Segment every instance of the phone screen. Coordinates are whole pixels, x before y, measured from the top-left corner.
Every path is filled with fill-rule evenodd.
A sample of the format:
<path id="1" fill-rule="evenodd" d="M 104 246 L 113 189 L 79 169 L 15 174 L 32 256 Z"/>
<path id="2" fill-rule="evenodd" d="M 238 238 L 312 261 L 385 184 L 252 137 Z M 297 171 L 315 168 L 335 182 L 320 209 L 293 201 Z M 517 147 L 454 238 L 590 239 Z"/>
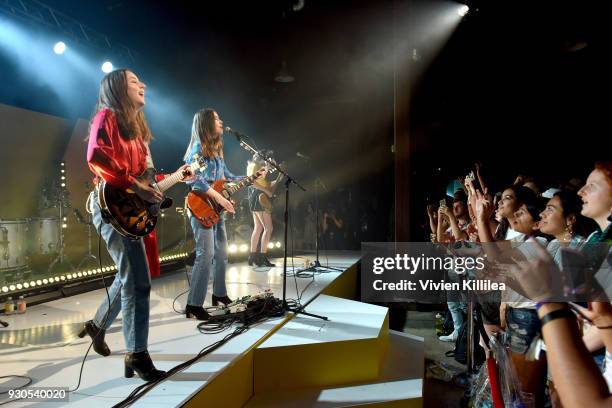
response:
<path id="1" fill-rule="evenodd" d="M 587 275 L 586 260 L 583 254 L 576 250 L 564 247 L 560 249 L 561 257 L 561 268 L 567 280 L 567 283 L 573 288 L 577 288 L 586 283 L 587 283 Z"/>

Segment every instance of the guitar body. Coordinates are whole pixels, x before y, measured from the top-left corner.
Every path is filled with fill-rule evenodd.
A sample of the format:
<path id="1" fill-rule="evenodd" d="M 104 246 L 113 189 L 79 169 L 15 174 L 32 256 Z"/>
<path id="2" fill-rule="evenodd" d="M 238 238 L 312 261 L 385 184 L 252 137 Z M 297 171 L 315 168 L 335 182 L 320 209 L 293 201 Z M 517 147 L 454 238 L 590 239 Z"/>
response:
<path id="1" fill-rule="evenodd" d="M 191 212 L 204 227 L 209 228 L 218 223 L 224 210 L 224 208 L 206 195 L 204 192 L 194 190 L 189 193 L 186 200 L 187 206 Z M 223 196 L 226 200 L 231 200 L 231 195 L 246 186 L 252 184 L 254 180 L 263 174 L 263 169 L 256 173 L 243 179 L 240 182 L 231 184 L 226 186 L 226 180 L 222 179 L 214 182 L 211 187 Z"/>
<path id="2" fill-rule="evenodd" d="M 166 197 L 159 203 L 150 203 L 143 200 L 134 191 L 115 188 L 101 180 L 96 187 L 98 194 L 98 203 L 102 211 L 102 216 L 105 222 L 109 223 L 122 235 L 135 240 L 150 234 L 155 228 L 160 210 L 172 207 L 173 202 L 170 197 Z M 157 182 L 155 176 L 155 169 L 149 168 L 137 179 L 155 188 L 162 193 L 188 175 L 188 171 L 193 172 L 207 168 L 204 158 L 196 156 L 194 162 L 190 164 L 186 170 L 180 170 Z"/>
<path id="3" fill-rule="evenodd" d="M 267 212 L 272 212 L 272 210 L 273 206 L 272 201 L 268 196 L 268 195 L 264 193 L 260 193 L 258 196 L 258 200 L 261 207 Z"/>
<path id="4" fill-rule="evenodd" d="M 224 210 L 222 206 L 218 205 L 214 200 L 207 196 L 204 192 L 195 190 L 188 193 L 186 201 L 189 209 L 196 218 L 204 227 L 209 228 L 218 223 Z M 225 184 L 225 180 L 216 180 L 211 187 L 228 199 L 230 198 L 224 190 Z"/>
<path id="5" fill-rule="evenodd" d="M 154 230 L 161 205 L 148 203 L 141 199 L 137 194 L 130 190 L 125 190 L 113 187 L 105 182 L 101 181 L 97 184 L 98 195 L 98 202 L 102 211 L 102 215 L 104 220 L 109 223 L 122 235 L 132 239 L 138 239 L 147 235 Z M 155 183 L 154 169 L 148 169 L 138 178 L 150 184 Z"/>

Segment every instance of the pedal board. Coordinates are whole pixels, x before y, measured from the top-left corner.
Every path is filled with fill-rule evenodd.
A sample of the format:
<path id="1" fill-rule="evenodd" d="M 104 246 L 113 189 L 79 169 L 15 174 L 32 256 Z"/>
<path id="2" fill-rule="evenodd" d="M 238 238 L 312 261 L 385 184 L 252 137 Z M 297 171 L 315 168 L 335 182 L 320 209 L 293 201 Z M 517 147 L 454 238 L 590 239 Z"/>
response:
<path id="1" fill-rule="evenodd" d="M 262 311 L 266 304 L 280 302 L 280 299 L 274 298 L 273 293 L 271 289 L 267 289 L 266 291 L 260 292 L 254 295 L 248 295 L 238 299 L 228 305 L 219 307 L 211 307 L 206 309 L 211 316 L 208 322 L 213 322 L 219 320 L 226 320 L 229 318 L 233 318 L 246 322 L 246 319 Z"/>

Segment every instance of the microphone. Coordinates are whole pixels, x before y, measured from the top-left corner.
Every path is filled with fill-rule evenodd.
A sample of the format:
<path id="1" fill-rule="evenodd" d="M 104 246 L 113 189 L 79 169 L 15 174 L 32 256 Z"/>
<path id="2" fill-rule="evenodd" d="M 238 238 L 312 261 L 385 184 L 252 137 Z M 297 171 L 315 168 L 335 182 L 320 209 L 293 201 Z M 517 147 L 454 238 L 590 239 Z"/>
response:
<path id="1" fill-rule="evenodd" d="M 228 126 L 225 129 L 225 131 L 232 134 L 238 138 L 240 139 L 243 138 L 248 138 L 250 137 L 237 131 Z"/>
<path id="2" fill-rule="evenodd" d="M 300 152 L 296 152 L 296 156 L 305 160 L 311 160 L 311 157 L 303 154 Z"/>

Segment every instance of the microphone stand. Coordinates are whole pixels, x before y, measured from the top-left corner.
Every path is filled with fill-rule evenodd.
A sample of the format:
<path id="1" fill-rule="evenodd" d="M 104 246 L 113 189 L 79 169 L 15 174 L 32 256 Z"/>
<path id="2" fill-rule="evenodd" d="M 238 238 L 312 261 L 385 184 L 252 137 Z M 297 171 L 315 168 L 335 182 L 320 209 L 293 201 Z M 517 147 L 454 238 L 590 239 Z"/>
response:
<path id="1" fill-rule="evenodd" d="M 241 135 L 236 132 L 230 132 L 234 134 L 238 141 L 240 146 L 252 154 L 257 154 L 267 163 L 281 174 L 285 175 L 285 200 L 284 223 L 284 245 L 283 268 L 282 302 L 283 312 L 293 312 L 295 315 L 299 313 L 324 320 L 328 320 L 327 317 L 305 312 L 303 306 L 293 308 L 288 305 L 286 297 L 287 283 L 287 259 L 288 237 L 288 230 L 290 185 L 294 184 L 303 191 L 307 191 L 297 181 L 268 157 L 245 142 L 241 136 L 245 136 L 246 135 Z"/>
<path id="2" fill-rule="evenodd" d="M 315 220 L 316 224 L 315 229 L 315 245 L 316 259 L 312 265 L 308 267 L 298 271 L 298 274 L 304 272 L 319 272 L 318 268 L 319 269 L 324 269 L 342 272 L 344 271 L 342 269 L 328 266 L 321 265 L 319 258 L 319 210 L 318 189 L 318 185 L 321 184 L 321 186 L 325 188 L 325 187 L 321 180 L 317 177 L 315 177 L 314 189 L 315 203 Z M 308 162 L 312 174 L 312 160 L 304 156 L 298 156 Z"/>

